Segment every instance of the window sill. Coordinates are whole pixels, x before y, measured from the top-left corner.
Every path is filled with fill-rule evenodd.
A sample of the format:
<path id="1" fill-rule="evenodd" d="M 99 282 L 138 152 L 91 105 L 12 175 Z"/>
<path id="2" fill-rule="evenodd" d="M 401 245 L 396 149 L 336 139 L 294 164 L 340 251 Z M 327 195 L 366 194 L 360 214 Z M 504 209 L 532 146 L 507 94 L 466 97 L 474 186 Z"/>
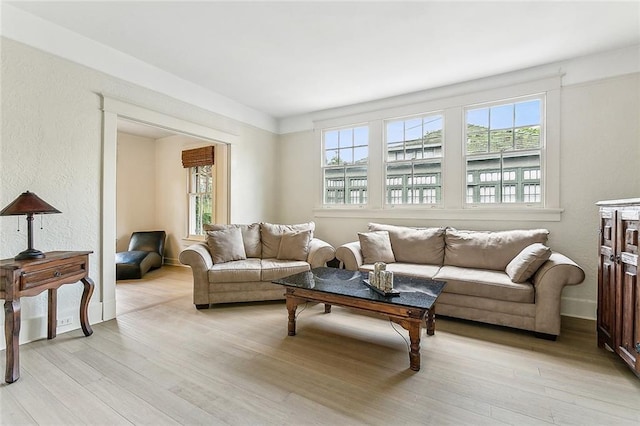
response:
<path id="1" fill-rule="evenodd" d="M 454 220 L 514 221 L 560 222 L 563 209 L 557 208 L 473 208 L 457 209 L 435 208 L 391 208 L 381 209 L 355 208 L 328 208 L 317 208 L 313 210 L 314 217 L 321 218 L 348 218 L 379 219 Z"/>

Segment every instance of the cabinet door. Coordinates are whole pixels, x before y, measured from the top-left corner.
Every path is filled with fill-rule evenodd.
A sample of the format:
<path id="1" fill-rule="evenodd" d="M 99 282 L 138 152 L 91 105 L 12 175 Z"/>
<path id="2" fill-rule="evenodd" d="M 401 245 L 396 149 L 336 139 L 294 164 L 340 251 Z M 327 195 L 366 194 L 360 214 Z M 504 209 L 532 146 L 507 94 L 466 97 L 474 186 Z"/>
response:
<path id="1" fill-rule="evenodd" d="M 619 337 L 617 353 L 636 371 L 640 371 L 640 320 L 640 292 L 638 278 L 638 237 L 640 218 L 640 210 L 634 209 L 624 209 L 618 212 L 617 229 L 619 251 L 617 282 L 619 282 L 616 308 L 618 314 L 616 320 L 617 328 L 616 333 Z"/>
<path id="2" fill-rule="evenodd" d="M 597 314 L 598 346 L 603 348 L 606 344 L 612 351 L 616 348 L 614 339 L 615 321 L 616 285 L 615 250 L 616 235 L 615 230 L 616 223 L 615 210 L 602 208 L 600 212 L 599 249 L 598 276 L 598 309 Z"/>

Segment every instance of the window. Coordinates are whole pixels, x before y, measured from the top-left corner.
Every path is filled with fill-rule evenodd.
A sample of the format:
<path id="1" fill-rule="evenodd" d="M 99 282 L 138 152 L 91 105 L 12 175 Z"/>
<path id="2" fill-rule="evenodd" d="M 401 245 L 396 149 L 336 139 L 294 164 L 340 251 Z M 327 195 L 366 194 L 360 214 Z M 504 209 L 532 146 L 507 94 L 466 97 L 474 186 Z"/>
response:
<path id="1" fill-rule="evenodd" d="M 543 108 L 543 97 L 537 97 L 514 102 L 494 104 L 466 109 L 466 141 L 465 145 L 467 186 L 466 204 L 483 203 L 542 203 L 541 183 L 542 149 L 544 145 L 542 128 Z M 478 191 L 472 190 L 475 185 L 481 185 Z M 486 186 L 490 182 L 494 186 Z M 505 181 L 511 184 L 504 185 Z"/>
<path id="2" fill-rule="evenodd" d="M 213 197 L 214 189 L 213 175 L 214 177 L 214 169 L 215 149 L 213 145 L 182 151 L 182 164 L 184 168 L 188 170 L 188 183 L 187 187 L 188 199 L 188 235 L 193 236 L 204 235 L 204 224 L 213 223 L 214 203 Z"/>
<path id="3" fill-rule="evenodd" d="M 315 199 L 319 205 L 314 213 L 321 217 L 377 217 L 462 220 L 496 220 L 519 221 L 528 220 L 559 221 L 562 215 L 560 183 L 560 99 L 562 78 L 560 74 L 532 79 L 528 75 L 516 78 L 517 83 L 505 85 L 502 77 L 444 89 L 383 100 L 353 108 L 339 108 L 318 115 L 319 119 L 314 121 L 317 165 L 316 176 L 321 180 L 315 188 Z M 358 143 L 355 130 L 365 126 L 367 143 Z M 367 149 L 359 159 L 354 153 L 360 147 Z"/>
<path id="4" fill-rule="evenodd" d="M 213 165 L 190 167 L 189 170 L 190 177 L 189 182 L 189 235 L 204 235 L 203 225 L 212 223 L 213 207 L 213 200 L 212 196 L 213 188 Z"/>
<path id="5" fill-rule="evenodd" d="M 367 200 L 368 173 L 367 169 L 369 152 L 369 129 L 365 126 L 323 131 L 323 149 L 324 157 L 323 164 L 324 204 L 366 204 Z"/>
<path id="6" fill-rule="evenodd" d="M 443 115 L 436 114 L 390 121 L 386 122 L 386 158 L 385 162 L 386 178 L 386 203 L 394 205 L 411 204 L 436 204 L 440 202 L 441 196 L 441 177 L 443 133 Z"/>

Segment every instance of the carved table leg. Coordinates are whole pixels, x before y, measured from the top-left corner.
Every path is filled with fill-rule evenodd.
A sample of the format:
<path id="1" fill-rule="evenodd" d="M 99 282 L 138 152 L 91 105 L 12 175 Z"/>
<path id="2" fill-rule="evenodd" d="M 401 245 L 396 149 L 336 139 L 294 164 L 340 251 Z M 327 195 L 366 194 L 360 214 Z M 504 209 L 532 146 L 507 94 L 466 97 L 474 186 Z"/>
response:
<path id="1" fill-rule="evenodd" d="M 48 325 L 47 338 L 52 339 L 56 337 L 57 331 L 57 289 L 53 288 L 48 290 Z"/>
<path id="2" fill-rule="evenodd" d="M 287 296 L 286 299 L 286 305 L 288 312 L 288 335 L 293 337 L 296 333 L 296 314 L 297 304 L 298 304 L 296 300 L 292 298 Z"/>
<path id="3" fill-rule="evenodd" d="M 21 316 L 20 299 L 10 301 L 5 301 L 4 307 L 5 315 L 5 329 L 6 351 L 6 365 L 5 380 L 8 384 L 17 381 L 20 377 L 19 348 L 19 337 L 21 322 Z"/>
<path id="4" fill-rule="evenodd" d="M 414 371 L 419 371 L 421 362 L 420 349 L 420 345 L 421 323 L 418 321 L 412 321 L 408 323 L 408 328 L 410 340 L 410 351 L 409 355 L 410 363 L 410 369 Z"/>
<path id="5" fill-rule="evenodd" d="M 325 304 L 324 307 L 324 312 L 327 313 L 331 313 L 331 311 L 332 305 L 328 304 Z"/>
<path id="6" fill-rule="evenodd" d="M 94 290 L 95 285 L 93 281 L 88 277 L 81 279 L 84 286 L 80 307 L 80 321 L 83 332 L 85 336 L 90 336 L 93 332 L 89 322 L 88 315 L 88 309 L 89 301 L 91 297 Z"/>
<path id="7" fill-rule="evenodd" d="M 428 310 L 427 317 L 427 335 L 434 335 L 435 331 L 435 305 L 430 309 Z"/>

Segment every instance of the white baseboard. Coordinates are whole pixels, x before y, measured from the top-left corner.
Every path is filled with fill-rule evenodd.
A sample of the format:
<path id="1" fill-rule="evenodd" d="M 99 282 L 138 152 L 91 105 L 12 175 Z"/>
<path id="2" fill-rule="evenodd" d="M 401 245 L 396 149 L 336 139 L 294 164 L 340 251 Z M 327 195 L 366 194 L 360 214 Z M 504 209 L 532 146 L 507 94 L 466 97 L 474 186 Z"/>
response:
<path id="1" fill-rule="evenodd" d="M 47 338 L 47 325 L 48 317 L 45 315 L 43 316 L 28 318 L 22 318 L 19 343 L 22 344 L 38 340 Z M 56 327 L 56 334 L 61 334 L 79 329 L 81 328 L 79 314 L 79 309 L 69 309 L 61 310 L 59 309 L 57 313 L 57 321 L 71 320 L 67 324 Z M 88 315 L 90 324 L 102 322 L 102 303 L 98 302 L 89 304 Z M 0 342 L 0 350 L 6 349 L 6 343 L 4 330 L 0 330 L 1 341 Z"/>
<path id="2" fill-rule="evenodd" d="M 116 300 L 114 299 L 110 299 L 112 300 L 107 300 L 103 301 L 103 314 L 102 319 L 103 321 L 107 321 L 116 318 Z"/>
<path id="3" fill-rule="evenodd" d="M 567 316 L 591 320 L 596 320 L 597 302 L 593 300 L 562 297 L 561 314 Z"/>
<path id="4" fill-rule="evenodd" d="M 187 265 L 183 265 L 177 258 L 171 258 L 165 257 L 164 260 L 164 264 L 168 265 L 177 266 L 185 266 Z"/>

